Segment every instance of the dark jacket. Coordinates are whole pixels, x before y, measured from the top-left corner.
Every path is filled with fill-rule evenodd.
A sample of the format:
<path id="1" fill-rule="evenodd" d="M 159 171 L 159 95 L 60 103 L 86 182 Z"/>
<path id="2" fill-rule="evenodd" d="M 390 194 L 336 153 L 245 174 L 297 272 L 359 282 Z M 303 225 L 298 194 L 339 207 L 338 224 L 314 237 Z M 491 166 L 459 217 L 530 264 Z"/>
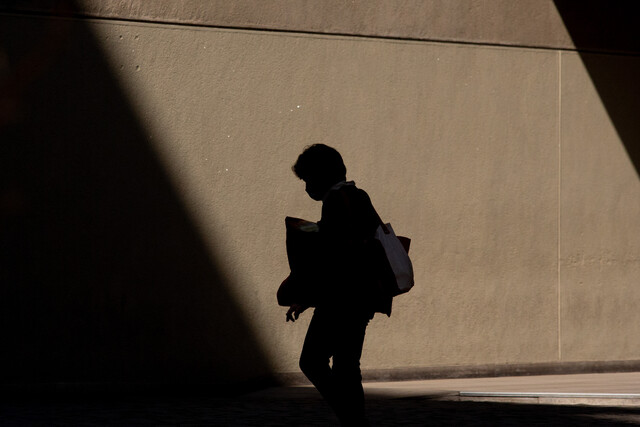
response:
<path id="1" fill-rule="evenodd" d="M 372 244 L 375 232 L 379 225 L 379 218 L 367 193 L 351 183 L 343 183 L 330 190 L 323 200 L 322 215 L 318 224 L 322 254 L 322 270 L 321 275 L 324 291 L 318 306 L 362 312 L 372 316 L 375 311 L 390 315 L 392 298 L 381 291 L 375 253 L 376 247 Z"/>

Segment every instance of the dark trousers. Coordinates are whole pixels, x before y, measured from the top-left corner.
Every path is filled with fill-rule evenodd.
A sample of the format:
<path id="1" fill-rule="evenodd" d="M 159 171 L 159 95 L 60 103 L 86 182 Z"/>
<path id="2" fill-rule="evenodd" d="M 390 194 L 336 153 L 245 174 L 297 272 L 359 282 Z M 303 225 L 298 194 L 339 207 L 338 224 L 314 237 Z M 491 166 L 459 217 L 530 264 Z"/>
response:
<path id="1" fill-rule="evenodd" d="M 339 310 L 317 308 L 314 313 L 307 332 L 300 359 L 300 368 L 336 413 L 342 425 L 349 426 L 356 426 L 367 425 L 364 412 L 364 394 L 361 382 L 360 360 L 366 329 L 370 316 L 366 315 L 357 315 Z M 328 365 L 330 358 L 333 358 L 332 366 Z"/>

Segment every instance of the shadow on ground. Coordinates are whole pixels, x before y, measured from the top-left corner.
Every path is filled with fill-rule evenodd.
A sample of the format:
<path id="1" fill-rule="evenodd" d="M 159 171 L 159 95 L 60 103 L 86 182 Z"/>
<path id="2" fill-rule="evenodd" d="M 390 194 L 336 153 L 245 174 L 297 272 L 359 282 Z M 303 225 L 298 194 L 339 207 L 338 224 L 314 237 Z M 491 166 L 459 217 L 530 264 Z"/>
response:
<path id="1" fill-rule="evenodd" d="M 196 426 L 331 426 L 338 424 L 327 406 L 313 390 L 309 389 L 298 396 L 283 399 L 266 396 L 238 396 L 230 398 L 211 396 L 169 397 L 137 397 L 64 399 L 33 401 L 4 401 L 0 406 L 0 424 L 4 426 L 33 425 L 110 425 L 133 426 L 169 425 Z M 376 396 L 368 398 L 367 405 L 368 415 L 372 426 L 591 426 L 640 425 L 640 408 L 572 406 L 441 401 L 432 396 L 403 398 L 387 398 Z"/>

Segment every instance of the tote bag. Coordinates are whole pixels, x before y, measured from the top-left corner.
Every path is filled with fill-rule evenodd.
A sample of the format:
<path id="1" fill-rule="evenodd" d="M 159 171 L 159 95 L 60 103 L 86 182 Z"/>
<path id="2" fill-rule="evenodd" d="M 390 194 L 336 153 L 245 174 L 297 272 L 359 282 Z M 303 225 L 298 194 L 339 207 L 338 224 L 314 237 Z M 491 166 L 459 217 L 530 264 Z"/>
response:
<path id="1" fill-rule="evenodd" d="M 384 252 L 385 259 L 381 261 L 388 263 L 388 268 L 389 272 L 386 287 L 391 296 L 394 296 L 408 292 L 414 285 L 414 275 L 412 263 L 408 254 L 411 239 L 396 235 L 390 223 L 384 224 L 378 215 L 380 224 L 377 229 L 375 234 L 374 239 L 378 241 Z"/>
<path id="2" fill-rule="evenodd" d="M 298 218 L 285 217 L 286 233 L 286 249 L 291 273 L 282 283 L 277 292 L 278 305 L 289 306 L 295 303 L 311 306 L 316 306 L 320 296 L 322 283 L 318 273 L 323 267 L 318 263 L 321 258 L 318 227 L 316 223 Z"/>

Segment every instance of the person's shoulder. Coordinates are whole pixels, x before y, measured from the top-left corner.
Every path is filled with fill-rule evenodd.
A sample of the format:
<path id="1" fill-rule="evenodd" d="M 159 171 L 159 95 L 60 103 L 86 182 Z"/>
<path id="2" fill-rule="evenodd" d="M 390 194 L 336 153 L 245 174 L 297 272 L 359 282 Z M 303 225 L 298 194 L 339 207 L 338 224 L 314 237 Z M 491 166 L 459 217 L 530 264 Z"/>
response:
<path id="1" fill-rule="evenodd" d="M 323 205 L 327 205 L 331 207 L 337 206 L 352 207 L 359 207 L 369 205 L 371 204 L 371 199 L 366 191 L 358 187 L 353 182 L 348 184 L 339 186 L 330 190 L 323 201 Z"/>
<path id="2" fill-rule="evenodd" d="M 362 189 L 357 186 L 352 182 L 349 184 L 340 186 L 338 189 L 333 191 L 336 192 L 342 192 L 343 194 L 352 195 L 356 194 L 357 195 L 367 195 L 366 191 Z"/>
<path id="3" fill-rule="evenodd" d="M 368 193 L 364 190 L 353 185 L 349 191 L 351 191 L 351 197 L 361 202 L 371 203 L 370 197 L 369 197 Z"/>
<path id="4" fill-rule="evenodd" d="M 354 185 L 345 185 L 338 188 L 331 190 L 327 195 L 324 202 L 329 202 L 330 204 L 337 203 L 341 204 L 357 202 L 363 199 L 368 199 L 369 197 L 367 193 L 363 190 L 359 188 Z"/>

